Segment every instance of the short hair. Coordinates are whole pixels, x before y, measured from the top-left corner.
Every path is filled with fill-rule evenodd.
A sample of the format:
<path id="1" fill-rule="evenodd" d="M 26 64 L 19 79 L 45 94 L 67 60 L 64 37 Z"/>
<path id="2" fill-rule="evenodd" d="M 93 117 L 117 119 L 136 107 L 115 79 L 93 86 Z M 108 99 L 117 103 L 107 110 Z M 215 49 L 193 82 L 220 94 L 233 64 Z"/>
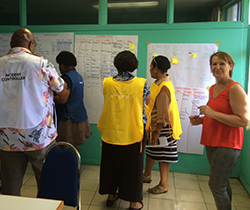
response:
<path id="1" fill-rule="evenodd" d="M 118 71 L 119 72 L 127 72 L 125 71 L 133 72 L 136 68 L 137 70 L 138 65 L 138 61 L 136 57 L 133 52 L 127 51 L 122 51 L 117 54 L 114 59 L 114 65 Z"/>
<path id="2" fill-rule="evenodd" d="M 210 56 L 210 66 L 212 66 L 212 59 L 214 56 L 218 57 L 218 58 L 223 60 L 234 67 L 235 64 L 233 59 L 231 55 L 227 53 L 222 51 L 219 51 L 215 53 Z M 232 70 L 229 72 L 229 76 L 232 78 L 233 71 L 233 67 Z"/>
<path id="3" fill-rule="evenodd" d="M 172 68 L 171 67 L 171 64 L 168 58 L 164 56 L 160 55 L 159 56 L 153 57 L 152 62 L 151 62 L 153 66 L 153 67 L 157 67 L 162 73 L 167 73 L 168 69 Z"/>
<path id="4" fill-rule="evenodd" d="M 72 53 L 68 51 L 63 51 L 59 53 L 56 58 L 56 61 L 58 64 L 62 64 L 66 66 L 71 66 L 75 67 L 77 65 L 77 61 L 76 58 L 73 53 Z"/>

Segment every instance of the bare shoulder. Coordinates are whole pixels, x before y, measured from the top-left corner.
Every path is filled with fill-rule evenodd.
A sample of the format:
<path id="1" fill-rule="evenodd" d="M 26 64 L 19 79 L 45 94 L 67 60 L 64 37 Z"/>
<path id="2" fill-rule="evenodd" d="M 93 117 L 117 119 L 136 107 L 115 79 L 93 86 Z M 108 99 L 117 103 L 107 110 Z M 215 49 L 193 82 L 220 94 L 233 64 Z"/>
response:
<path id="1" fill-rule="evenodd" d="M 229 90 L 229 94 L 232 96 L 237 96 L 235 97 L 240 96 L 246 96 L 246 92 L 245 91 L 241 85 L 237 83 L 236 83 L 232 85 Z"/>

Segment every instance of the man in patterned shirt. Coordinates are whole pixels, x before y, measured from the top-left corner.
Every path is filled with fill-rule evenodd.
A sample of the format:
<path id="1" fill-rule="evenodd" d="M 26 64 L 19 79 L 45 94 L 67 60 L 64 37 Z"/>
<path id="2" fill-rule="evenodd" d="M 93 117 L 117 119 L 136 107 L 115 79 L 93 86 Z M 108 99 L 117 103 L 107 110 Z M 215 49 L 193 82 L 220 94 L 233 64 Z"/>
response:
<path id="1" fill-rule="evenodd" d="M 57 136 L 53 118 L 53 90 L 60 97 L 64 98 L 66 91 L 66 83 L 60 78 L 53 65 L 43 58 L 35 55 L 34 52 L 36 45 L 34 34 L 27 29 L 23 28 L 15 31 L 10 41 L 11 49 L 7 55 L 0 58 L 0 137 L 1 172 L 2 186 L 2 193 L 12 195 L 20 195 L 21 186 L 28 162 L 30 162 L 36 178 L 38 188 L 39 190 L 40 177 L 43 158 L 47 149 Z"/>

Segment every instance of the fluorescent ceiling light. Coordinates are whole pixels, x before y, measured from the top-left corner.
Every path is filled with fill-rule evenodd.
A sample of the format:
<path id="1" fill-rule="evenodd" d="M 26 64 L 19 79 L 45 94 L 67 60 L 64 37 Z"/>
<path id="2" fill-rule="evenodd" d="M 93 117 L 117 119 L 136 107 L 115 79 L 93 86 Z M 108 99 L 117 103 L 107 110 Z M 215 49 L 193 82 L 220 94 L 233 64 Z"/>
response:
<path id="1" fill-rule="evenodd" d="M 146 2 L 122 2 L 112 3 L 108 3 L 108 8 L 123 8 L 140 7 L 152 7 L 160 5 L 158 1 L 148 1 Z M 99 8 L 99 4 L 97 5 L 93 5 L 94 8 L 97 9 Z"/>

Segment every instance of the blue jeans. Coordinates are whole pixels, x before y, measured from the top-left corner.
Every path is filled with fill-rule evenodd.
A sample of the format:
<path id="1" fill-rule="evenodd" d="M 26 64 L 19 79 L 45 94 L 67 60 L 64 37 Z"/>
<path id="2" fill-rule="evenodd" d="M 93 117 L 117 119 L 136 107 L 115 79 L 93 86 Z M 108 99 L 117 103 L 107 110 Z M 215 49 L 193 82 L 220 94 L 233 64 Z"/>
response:
<path id="1" fill-rule="evenodd" d="M 206 149 L 208 161 L 210 165 L 210 171 L 209 186 L 212 193 L 218 210 L 231 210 L 232 193 L 231 188 L 229 181 L 231 173 L 239 158 L 241 153 L 241 150 L 233 149 L 231 148 L 217 147 L 206 146 Z"/>

